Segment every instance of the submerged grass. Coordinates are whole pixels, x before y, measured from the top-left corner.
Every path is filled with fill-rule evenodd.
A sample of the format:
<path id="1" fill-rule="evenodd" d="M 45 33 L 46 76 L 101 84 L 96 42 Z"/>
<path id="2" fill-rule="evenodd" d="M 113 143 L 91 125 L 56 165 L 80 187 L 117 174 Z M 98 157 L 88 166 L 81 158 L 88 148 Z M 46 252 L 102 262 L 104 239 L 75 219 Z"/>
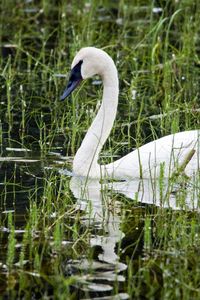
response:
<path id="1" fill-rule="evenodd" d="M 63 167 L 61 154 L 67 156 L 70 162 L 98 108 L 97 99 L 101 99 L 101 88 L 98 78 L 87 83 L 68 102 L 60 103 L 58 99 L 65 85 L 70 64 L 77 50 L 84 46 L 96 46 L 104 49 L 113 57 L 119 71 L 120 83 L 119 111 L 112 133 L 105 145 L 101 160 L 106 161 L 112 157 L 124 155 L 132 149 L 158 137 L 178 131 L 199 128 L 200 105 L 199 101 L 200 31 L 200 4 L 198 0 L 168 1 L 85 1 L 14 1 L 2 0 L 1 8 L 0 45 L 1 49 L 0 68 L 1 101 L 0 106 L 0 191 L 0 298 L 5 299 L 53 298 L 58 299 L 85 299 L 117 294 L 120 299 L 173 299 L 200 299 L 200 280 L 199 263 L 200 236 L 199 215 L 198 211 L 174 210 L 152 205 L 139 205 L 136 194 L 131 200 L 111 192 L 109 188 L 102 189 L 101 196 L 103 207 L 102 219 L 95 215 L 92 202 L 85 202 L 87 209 L 80 209 L 76 202 L 89 198 L 92 193 L 83 189 L 79 195 L 73 194 L 69 178 L 56 172 Z M 97 259 L 102 255 L 100 246 L 111 243 L 110 238 L 122 230 L 124 238 L 116 239 L 115 248 L 121 262 L 127 265 L 127 269 L 119 272 L 105 261 Z M 186 190 L 183 184 L 175 199 L 181 207 L 185 208 Z M 199 197 L 199 180 L 197 177 L 191 189 L 191 201 Z M 159 181 L 160 202 L 166 201 L 162 169 Z M 113 287 L 109 289 L 109 281 L 113 281 Z M 110 278 L 110 267 L 115 276 Z M 96 184 L 96 190 L 102 188 Z"/>

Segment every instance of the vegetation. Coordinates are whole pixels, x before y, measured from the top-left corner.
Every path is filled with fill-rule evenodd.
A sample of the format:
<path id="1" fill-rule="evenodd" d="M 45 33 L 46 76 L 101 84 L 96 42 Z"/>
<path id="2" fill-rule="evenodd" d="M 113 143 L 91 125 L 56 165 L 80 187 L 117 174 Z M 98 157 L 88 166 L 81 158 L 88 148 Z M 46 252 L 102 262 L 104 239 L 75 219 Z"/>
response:
<path id="1" fill-rule="evenodd" d="M 160 207 L 153 204 L 153 199 L 149 199 L 149 204 L 141 204 L 137 198 L 137 193 L 131 198 L 112 190 L 109 184 L 102 187 L 100 183 L 95 183 L 98 203 L 97 208 L 90 189 L 74 188 L 71 178 L 65 169 L 70 170 L 72 158 L 79 146 L 88 127 L 97 111 L 102 90 L 100 78 L 89 80 L 75 93 L 70 101 L 60 102 L 59 97 L 65 87 L 70 64 L 77 50 L 85 46 L 95 46 L 106 50 L 116 62 L 120 79 L 120 89 L 119 110 L 113 131 L 104 148 L 101 160 L 106 161 L 113 157 L 124 155 L 137 146 L 167 134 L 190 129 L 200 129 L 199 81 L 200 77 L 200 4 L 198 0 L 167 1 L 121 0 L 115 1 L 99 0 L 20 1 L 1 0 L 0 43 L 1 48 L 0 67 L 0 153 L 0 299 L 93 299 L 107 296 L 115 299 L 200 299 L 200 254 L 200 228 L 198 203 L 200 193 L 199 178 L 195 179 L 189 190 L 189 201 L 197 201 L 195 209 L 187 209 L 188 189 L 184 181 L 172 197 L 181 209 L 167 208 L 164 201 L 170 201 L 171 194 L 163 192 L 164 179 L 160 175 L 159 186 Z M 102 253 L 107 244 L 116 256 L 109 261 Z"/>

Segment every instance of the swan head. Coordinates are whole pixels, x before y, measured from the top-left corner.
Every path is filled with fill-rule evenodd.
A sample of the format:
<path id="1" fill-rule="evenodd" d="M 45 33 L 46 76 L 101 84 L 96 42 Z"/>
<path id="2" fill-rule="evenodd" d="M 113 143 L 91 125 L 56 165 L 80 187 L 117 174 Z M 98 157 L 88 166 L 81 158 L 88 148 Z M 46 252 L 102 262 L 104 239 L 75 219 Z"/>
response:
<path id="1" fill-rule="evenodd" d="M 80 50 L 76 55 L 73 60 L 71 67 L 71 73 L 70 71 L 69 81 L 67 86 L 59 100 L 63 100 L 71 94 L 75 88 L 79 85 L 82 80 L 92 77 L 95 75 L 99 75 L 104 78 L 104 75 L 109 69 L 110 64 L 114 64 L 114 63 L 110 56 L 104 51 L 100 49 L 93 47 L 85 47 Z"/>

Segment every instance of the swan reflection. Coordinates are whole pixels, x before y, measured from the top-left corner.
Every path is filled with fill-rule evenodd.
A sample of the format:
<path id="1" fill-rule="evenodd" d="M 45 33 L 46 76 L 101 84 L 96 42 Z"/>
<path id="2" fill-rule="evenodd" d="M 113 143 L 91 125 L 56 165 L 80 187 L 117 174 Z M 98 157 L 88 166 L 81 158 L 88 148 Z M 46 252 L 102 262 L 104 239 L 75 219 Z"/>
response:
<path id="1" fill-rule="evenodd" d="M 76 200 L 77 208 L 84 211 L 84 219 L 81 221 L 86 225 L 90 226 L 95 229 L 89 241 L 90 247 L 99 250 L 94 260 L 84 258 L 77 263 L 80 270 L 93 270 L 93 275 L 90 279 L 87 288 L 90 289 L 90 285 L 92 280 L 92 289 L 107 291 L 108 287 L 112 289 L 112 284 L 102 285 L 102 281 L 106 281 L 110 282 L 114 281 L 123 282 L 126 280 L 122 271 L 127 270 L 127 265 L 120 261 L 120 256 L 124 251 L 122 248 L 119 252 L 119 245 L 123 245 L 125 239 L 125 235 L 122 231 L 121 221 L 123 221 L 123 209 L 119 202 L 112 199 L 116 199 L 115 195 L 121 195 L 132 202 L 135 208 L 142 205 L 152 205 L 163 209 L 182 210 L 199 210 L 198 202 L 200 193 L 200 182 L 197 178 L 180 182 L 178 184 L 165 179 L 161 180 L 139 179 L 135 179 L 130 181 L 118 182 L 100 182 L 92 178 L 71 177 L 70 184 L 70 188 Z M 123 294 L 124 299 L 128 299 L 128 294 Z M 69 175 L 68 171 L 63 171 L 62 174 Z"/>
<path id="2" fill-rule="evenodd" d="M 120 229 L 120 217 L 114 209 L 109 209 L 108 203 L 112 200 L 107 192 L 107 188 L 97 180 L 88 179 L 77 177 L 72 177 L 70 184 L 70 188 L 74 196 L 77 200 L 77 205 L 80 209 L 85 211 L 86 215 L 86 222 L 88 222 L 99 229 L 103 229 L 104 235 L 99 235 L 93 236 L 90 240 L 90 246 L 101 246 L 103 252 L 98 255 L 98 259 L 105 262 L 109 263 L 116 264 L 119 271 L 126 268 L 126 266 L 118 262 L 119 258 L 115 251 L 116 243 L 120 241 L 124 235 Z"/>
<path id="3" fill-rule="evenodd" d="M 98 255 L 98 260 L 108 263 L 114 264 L 118 271 L 124 270 L 126 266 L 119 262 L 119 257 L 115 251 L 117 243 L 119 243 L 124 236 L 124 235 L 120 228 L 120 219 L 119 206 L 111 205 L 114 193 L 123 195 L 128 198 L 133 200 L 135 204 L 145 204 L 154 205 L 158 207 L 169 208 L 176 210 L 180 209 L 189 210 L 198 210 L 199 185 L 199 181 L 194 182 L 192 181 L 185 183 L 173 184 L 168 180 L 164 179 L 162 180 L 137 179 L 121 182 L 105 182 L 101 183 L 97 180 L 88 178 L 72 177 L 70 183 L 70 188 L 74 196 L 77 200 L 77 206 L 82 210 L 84 210 L 86 215 L 85 222 L 99 229 L 103 230 L 104 234 L 93 236 L 90 240 L 90 246 L 100 246 L 103 252 Z M 196 183 L 196 192 L 191 193 Z"/>

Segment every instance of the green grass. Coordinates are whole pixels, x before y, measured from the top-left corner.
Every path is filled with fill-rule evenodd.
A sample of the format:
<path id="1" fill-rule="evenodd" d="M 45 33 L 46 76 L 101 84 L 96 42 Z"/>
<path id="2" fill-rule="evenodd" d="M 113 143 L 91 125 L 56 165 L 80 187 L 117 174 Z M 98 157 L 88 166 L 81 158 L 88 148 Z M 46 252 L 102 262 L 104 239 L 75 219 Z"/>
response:
<path id="1" fill-rule="evenodd" d="M 111 284 L 105 279 L 97 280 L 98 270 L 93 265 L 101 251 L 97 245 L 92 247 L 91 242 L 96 236 L 109 237 L 110 226 L 124 232 L 124 238 L 116 240 L 116 250 L 121 262 L 127 265 L 127 269 L 118 274 L 117 270 L 111 269 L 116 278 L 112 280 L 113 289 L 107 294 L 112 295 L 127 293 L 131 299 L 199 299 L 200 295 L 199 249 L 200 245 L 199 212 L 184 210 L 176 211 L 152 205 L 141 205 L 136 199 L 128 199 L 124 196 L 117 194 L 102 185 L 102 218 L 93 215 L 93 204 L 91 200 L 83 201 L 88 208 L 84 211 L 77 206 L 77 198 L 82 199 L 89 197 L 86 185 L 78 197 L 74 196 L 70 187 L 70 178 L 59 173 L 64 164 L 63 156 L 67 157 L 65 165 L 70 168 L 72 159 L 82 140 L 87 129 L 98 109 L 97 100 L 101 99 L 102 87 L 94 85 L 92 80 L 87 81 L 73 96 L 71 100 L 60 103 L 59 98 L 66 84 L 71 62 L 76 52 L 83 46 L 95 46 L 104 49 L 113 57 L 119 71 L 120 85 L 119 109 L 114 127 L 102 153 L 102 160 L 107 161 L 113 156 L 125 155 L 134 148 L 159 137 L 182 130 L 199 129 L 200 104 L 199 100 L 200 58 L 200 4 L 198 0 L 166 1 L 103 1 L 13 1 L 1 0 L 0 45 L 2 53 L 0 60 L 0 147 L 1 157 L 8 157 L 7 161 L 0 160 L 0 299 L 18 299 L 35 297 L 43 299 L 52 297 L 56 299 L 85 299 L 106 294 L 90 290 L 90 283 Z M 164 194 L 164 180 L 161 169 L 161 175 L 158 183 L 160 202 L 169 201 L 170 194 Z M 191 201 L 199 198 L 199 177 L 191 186 Z M 176 195 L 176 201 L 184 208 L 186 193 L 183 187 Z M 15 152 L 15 148 L 21 148 L 32 151 Z M 153 10 L 157 7 L 163 8 L 158 14 Z M 82 267 L 83 261 L 87 261 L 86 268 Z M 106 266 L 102 264 L 102 270 L 106 272 Z M 125 281 L 121 280 L 119 275 L 125 276 Z M 16 158 L 28 159 L 20 162 Z M 136 99 L 132 96 L 136 90 Z"/>

